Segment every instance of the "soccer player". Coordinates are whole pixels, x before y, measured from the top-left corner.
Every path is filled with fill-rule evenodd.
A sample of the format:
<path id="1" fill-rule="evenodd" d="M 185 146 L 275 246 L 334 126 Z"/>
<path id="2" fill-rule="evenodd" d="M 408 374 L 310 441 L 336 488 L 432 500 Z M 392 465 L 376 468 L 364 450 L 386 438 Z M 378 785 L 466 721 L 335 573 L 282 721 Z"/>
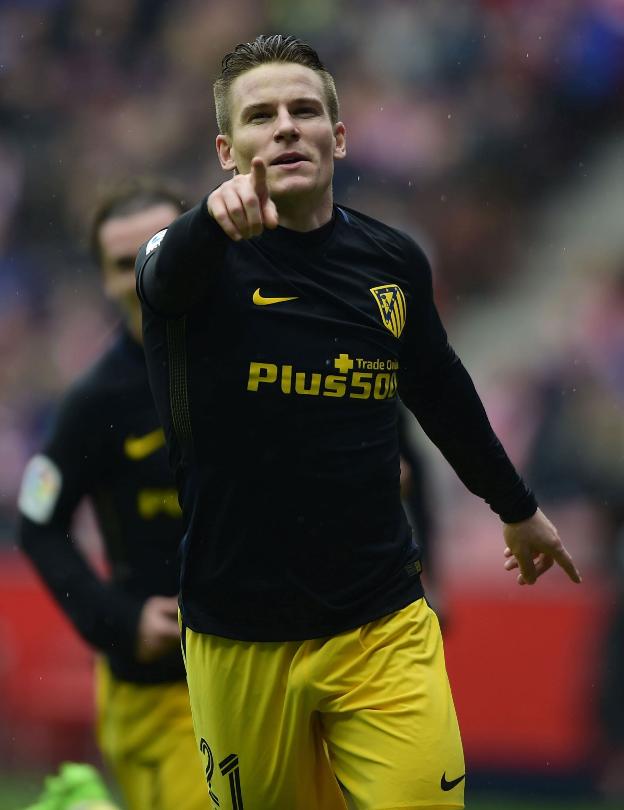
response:
<path id="1" fill-rule="evenodd" d="M 317 810 L 463 807 L 465 770 L 459 731 L 447 678 L 438 623 L 422 594 L 419 554 L 400 503 L 397 392 L 470 489 L 488 502 L 504 523 L 508 569 L 519 567 L 519 582 L 532 583 L 556 561 L 578 583 L 575 565 L 494 435 L 471 380 L 449 344 L 433 302 L 430 268 L 421 250 L 407 235 L 332 201 L 333 162 L 346 156 L 346 139 L 333 80 L 311 47 L 291 37 L 264 35 L 226 55 L 215 90 L 219 132 L 215 143 L 222 169 L 235 175 L 143 246 L 137 259 L 137 286 L 143 304 L 145 349 L 150 381 L 178 477 L 185 523 L 180 603 L 187 674 L 195 729 L 214 806 L 250 810 Z"/>
<path id="2" fill-rule="evenodd" d="M 95 213 L 91 242 L 101 271 L 105 293 L 121 309 L 124 325 L 115 343 L 86 375 L 73 386 L 61 404 L 54 427 L 40 452 L 26 466 L 19 499 L 21 544 L 54 598 L 83 638 L 103 654 L 97 665 L 98 739 L 104 755 L 120 785 L 129 810 L 198 810 L 206 805 L 206 794 L 195 744 L 177 622 L 178 551 L 183 529 L 174 481 L 167 460 L 164 437 L 151 397 L 142 346 L 140 305 L 136 297 L 133 268 L 137 250 L 149 235 L 164 227 L 185 209 L 174 191 L 148 180 L 129 180 L 113 190 Z M 73 513 L 85 496 L 92 500 L 112 574 L 111 580 L 102 580 L 76 547 L 70 533 Z"/>

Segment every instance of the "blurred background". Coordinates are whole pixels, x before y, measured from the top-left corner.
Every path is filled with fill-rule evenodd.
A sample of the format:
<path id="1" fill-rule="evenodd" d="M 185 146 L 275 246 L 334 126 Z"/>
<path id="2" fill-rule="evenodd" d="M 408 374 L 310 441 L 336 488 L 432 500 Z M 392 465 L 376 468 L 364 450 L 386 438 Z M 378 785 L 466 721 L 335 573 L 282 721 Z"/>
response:
<path id="1" fill-rule="evenodd" d="M 413 422 L 406 423 L 406 440 L 422 471 L 426 539 L 430 548 L 429 589 L 444 625 L 447 662 L 463 733 L 469 775 L 467 807 L 592 807 L 624 807 L 624 0 L 243 0 L 0 0 L 0 806 L 9 810 L 40 787 L 36 776 L 68 757 L 98 762 L 92 735 L 91 656 L 60 616 L 15 547 L 16 497 L 25 462 L 38 447 L 60 394 L 110 343 L 116 318 L 103 299 L 87 247 L 88 217 L 103 183 L 126 175 L 153 174 L 177 182 L 192 203 L 223 180 L 214 151 L 215 128 L 211 86 L 224 52 L 260 33 L 292 32 L 314 45 L 337 81 L 350 154 L 336 175 L 336 200 L 406 230 L 423 245 L 433 264 L 437 302 L 455 348 L 469 368 L 498 434 L 579 565 L 585 581 L 576 587 L 554 570 L 534 588 L 519 588 L 503 568 L 503 545 L 499 519 L 463 488 Z M 86 511 L 77 531 L 86 550 L 97 555 L 97 533 Z"/>

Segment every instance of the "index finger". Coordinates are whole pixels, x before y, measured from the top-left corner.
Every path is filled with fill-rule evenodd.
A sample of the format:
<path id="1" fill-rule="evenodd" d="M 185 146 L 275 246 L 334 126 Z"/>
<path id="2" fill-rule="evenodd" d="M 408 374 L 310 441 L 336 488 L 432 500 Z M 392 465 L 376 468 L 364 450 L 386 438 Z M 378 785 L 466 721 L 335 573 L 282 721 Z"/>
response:
<path id="1" fill-rule="evenodd" d="M 563 546 L 551 554 L 557 563 L 565 572 L 572 581 L 578 584 L 580 584 L 582 580 L 580 574 L 575 565 L 571 557 Z"/>
<path id="2" fill-rule="evenodd" d="M 266 174 L 267 172 L 265 163 L 259 156 L 252 159 L 251 167 L 252 181 L 254 189 L 258 197 L 261 199 L 268 197 L 268 189 L 266 181 Z"/>

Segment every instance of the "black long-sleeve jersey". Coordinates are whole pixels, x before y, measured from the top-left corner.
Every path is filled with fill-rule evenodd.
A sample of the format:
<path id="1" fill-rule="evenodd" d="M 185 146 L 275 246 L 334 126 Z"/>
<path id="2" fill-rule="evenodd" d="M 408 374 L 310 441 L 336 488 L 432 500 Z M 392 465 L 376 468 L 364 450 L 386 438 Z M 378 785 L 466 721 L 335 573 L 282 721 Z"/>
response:
<path id="1" fill-rule="evenodd" d="M 232 242 L 208 215 L 205 200 L 143 246 L 137 259 L 137 288 L 143 303 L 144 340 L 149 376 L 177 476 L 185 522 L 180 604 L 185 623 L 196 631 L 244 640 L 291 640 L 333 635 L 399 609 L 422 595 L 419 553 L 400 503 L 396 397 L 397 392 L 470 489 L 487 500 L 504 521 L 514 522 L 532 515 L 536 501 L 515 470 L 493 432 L 471 380 L 450 346 L 434 305 L 430 269 L 424 254 L 409 237 L 353 210 L 335 206 L 332 220 L 317 230 L 303 234 L 279 227 L 250 240 Z"/>
<path id="2" fill-rule="evenodd" d="M 181 513 L 148 380 L 142 347 L 125 332 L 92 369 L 72 387 L 60 406 L 53 429 L 41 452 L 27 465 L 20 495 L 20 543 L 50 591 L 84 639 L 107 655 L 113 673 L 120 679 L 140 683 L 156 683 L 182 679 L 185 673 L 179 649 L 150 664 L 136 662 L 135 649 L 140 612 L 146 599 L 153 595 L 177 595 L 179 586 L 179 548 L 182 532 Z M 72 517 L 78 504 L 87 495 L 92 501 L 111 571 L 110 581 L 100 578 L 76 548 L 70 534 Z"/>

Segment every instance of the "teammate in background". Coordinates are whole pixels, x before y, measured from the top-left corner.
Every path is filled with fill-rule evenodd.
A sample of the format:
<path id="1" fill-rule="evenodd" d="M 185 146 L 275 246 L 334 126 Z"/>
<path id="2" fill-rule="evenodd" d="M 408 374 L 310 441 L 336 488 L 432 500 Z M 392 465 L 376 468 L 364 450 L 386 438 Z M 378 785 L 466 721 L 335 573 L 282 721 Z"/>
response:
<path id="1" fill-rule="evenodd" d="M 519 567 L 519 583 L 533 583 L 556 561 L 575 583 L 581 580 L 553 525 L 543 515 L 494 434 L 468 374 L 449 345 L 433 302 L 429 264 L 413 239 L 358 212 L 332 204 L 333 160 L 345 157 L 346 137 L 332 78 L 309 46 L 291 37 L 261 36 L 225 57 L 215 91 L 219 131 L 217 149 L 222 168 L 235 175 L 142 248 L 137 259 L 137 285 L 143 304 L 145 349 L 150 381 L 180 485 L 185 527 L 180 603 L 187 674 L 195 729 L 214 806 L 251 810 L 339 810 L 349 806 L 358 810 L 463 808 L 464 764 L 460 736 L 446 673 L 438 622 L 422 595 L 420 558 L 400 503 L 397 392 L 467 486 L 486 501 L 503 520 L 508 570 Z"/>
<path id="2" fill-rule="evenodd" d="M 174 481 L 167 461 L 164 438 L 150 392 L 142 346 L 140 309 L 135 290 L 133 267 L 137 250 L 149 235 L 165 226 L 186 209 L 173 191 L 149 180 L 131 180 L 117 187 L 99 206 L 92 226 L 92 247 L 102 272 L 104 292 L 121 310 L 124 325 L 116 342 L 64 398 L 52 430 L 40 453 L 31 459 L 25 471 L 19 499 L 21 545 L 55 599 L 82 637 L 103 654 L 97 666 L 98 738 L 102 752 L 119 783 L 129 810 L 198 810 L 207 804 L 195 745 L 177 623 L 178 551 L 183 529 Z M 92 500 L 111 571 L 110 581 L 101 579 L 76 547 L 70 533 L 73 513 L 85 496 Z"/>

